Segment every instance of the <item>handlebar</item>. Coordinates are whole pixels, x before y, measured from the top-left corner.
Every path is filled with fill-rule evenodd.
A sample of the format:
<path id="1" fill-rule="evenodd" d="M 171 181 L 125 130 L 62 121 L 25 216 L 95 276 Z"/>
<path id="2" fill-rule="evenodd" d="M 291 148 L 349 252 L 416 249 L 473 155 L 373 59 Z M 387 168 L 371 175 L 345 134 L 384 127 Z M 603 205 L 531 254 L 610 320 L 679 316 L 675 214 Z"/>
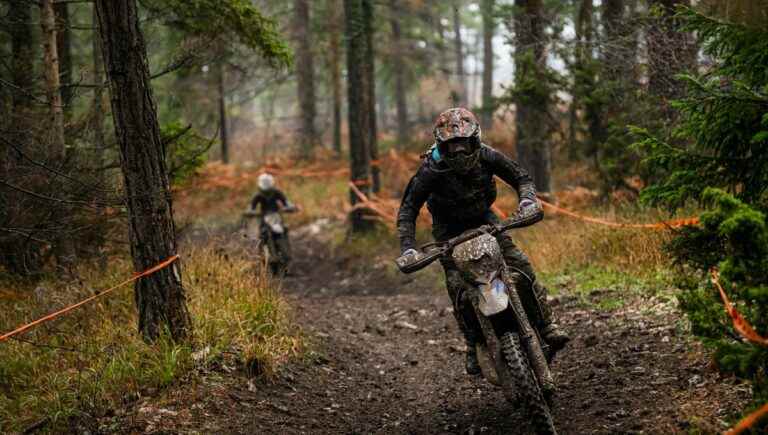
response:
<path id="1" fill-rule="evenodd" d="M 524 210 L 520 213 L 504 221 L 497 225 L 491 224 L 480 227 L 466 232 L 458 236 L 443 242 L 435 242 L 424 245 L 414 254 L 402 255 L 395 260 L 395 262 L 401 272 L 408 274 L 422 269 L 440 258 L 449 254 L 455 246 L 485 234 L 496 235 L 512 229 L 526 227 L 534 224 L 542 220 L 544 215 L 540 205 L 529 211 Z"/>

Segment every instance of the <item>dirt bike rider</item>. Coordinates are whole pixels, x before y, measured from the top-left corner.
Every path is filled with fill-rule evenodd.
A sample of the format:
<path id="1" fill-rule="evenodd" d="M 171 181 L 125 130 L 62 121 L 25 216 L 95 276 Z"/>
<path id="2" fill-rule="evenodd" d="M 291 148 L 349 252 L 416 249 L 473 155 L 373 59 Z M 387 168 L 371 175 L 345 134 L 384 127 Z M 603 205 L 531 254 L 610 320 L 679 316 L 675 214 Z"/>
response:
<path id="1" fill-rule="evenodd" d="M 277 213 L 286 210 L 295 210 L 296 206 L 291 203 L 287 198 L 284 193 L 275 186 L 275 179 L 271 174 L 265 173 L 261 173 L 257 180 L 258 191 L 251 201 L 251 212 L 259 212 L 262 217 L 270 213 Z M 289 246 L 288 231 L 285 227 L 283 237 L 276 238 L 275 243 L 279 256 L 281 256 L 281 263 L 286 265 L 290 263 L 291 252 Z"/>
<path id="2" fill-rule="evenodd" d="M 510 158 L 481 142 L 481 130 L 476 117 L 468 109 L 452 108 L 439 115 L 434 127 L 435 143 L 425 155 L 422 164 L 407 186 L 399 209 L 397 222 L 402 254 L 415 250 L 415 226 L 419 212 L 425 202 L 433 220 L 433 235 L 437 241 L 443 241 L 459 235 L 469 229 L 500 222 L 499 218 L 490 210 L 497 194 L 494 177 L 497 176 L 517 190 L 520 208 L 538 207 L 534 184 L 526 171 Z M 497 236 L 507 266 L 524 276 L 522 287 L 518 289 L 527 310 L 537 314 L 537 326 L 544 340 L 555 350 L 562 349 L 570 338 L 553 322 L 552 312 L 546 301 L 546 289 L 538 281 L 527 257 L 505 233 Z M 454 315 L 467 342 L 466 370 L 468 374 L 479 374 L 480 370 L 474 344 L 482 336 L 478 325 L 471 324 L 472 317 L 470 304 L 455 300 L 464 285 L 462 276 L 449 257 L 440 261 L 444 269 L 447 289 L 454 306 Z"/>

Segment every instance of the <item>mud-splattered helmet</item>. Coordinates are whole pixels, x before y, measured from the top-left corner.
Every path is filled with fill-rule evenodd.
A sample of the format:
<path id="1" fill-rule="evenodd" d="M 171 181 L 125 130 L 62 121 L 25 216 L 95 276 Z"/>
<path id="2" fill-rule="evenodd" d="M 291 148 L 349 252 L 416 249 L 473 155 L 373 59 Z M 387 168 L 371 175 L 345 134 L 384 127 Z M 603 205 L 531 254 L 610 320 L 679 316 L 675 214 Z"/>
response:
<path id="1" fill-rule="evenodd" d="M 435 122 L 434 133 L 436 144 L 443 161 L 452 169 L 458 172 L 467 172 L 478 163 L 479 157 L 481 131 L 479 123 L 473 113 L 464 108 L 451 108 L 440 114 Z"/>
<path id="2" fill-rule="evenodd" d="M 258 188 L 262 191 L 269 191 L 275 187 L 275 181 L 273 176 L 267 173 L 263 173 L 258 176 L 257 182 Z"/>

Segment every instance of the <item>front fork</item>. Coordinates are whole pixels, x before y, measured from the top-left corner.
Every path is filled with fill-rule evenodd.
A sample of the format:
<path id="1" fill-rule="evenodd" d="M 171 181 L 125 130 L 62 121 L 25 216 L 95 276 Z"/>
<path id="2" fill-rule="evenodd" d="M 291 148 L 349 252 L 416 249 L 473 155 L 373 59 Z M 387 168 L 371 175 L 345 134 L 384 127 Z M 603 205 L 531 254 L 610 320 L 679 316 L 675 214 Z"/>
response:
<path id="1" fill-rule="evenodd" d="M 509 308 L 518 327 L 518 331 L 523 348 L 527 355 L 531 366 L 545 394 L 549 395 L 555 391 L 555 383 L 547 361 L 548 347 L 540 338 L 537 331 L 532 327 L 516 289 L 514 278 L 506 270 L 502 275 L 509 297 Z M 496 331 L 490 319 L 479 311 L 477 298 L 473 298 L 472 303 L 476 317 L 481 328 L 490 354 L 496 364 L 503 364 Z M 497 374 L 502 375 L 506 370 L 497 370 Z"/>

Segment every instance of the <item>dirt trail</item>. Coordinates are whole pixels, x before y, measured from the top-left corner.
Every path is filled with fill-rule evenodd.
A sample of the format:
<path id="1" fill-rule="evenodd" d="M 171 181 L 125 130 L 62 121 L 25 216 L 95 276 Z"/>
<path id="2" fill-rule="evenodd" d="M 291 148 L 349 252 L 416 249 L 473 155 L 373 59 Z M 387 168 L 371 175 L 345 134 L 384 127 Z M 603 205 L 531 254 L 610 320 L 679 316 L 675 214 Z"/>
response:
<path id="1" fill-rule="evenodd" d="M 314 350 L 306 360 L 285 365 L 275 383 L 251 382 L 243 374 L 226 369 L 206 374 L 200 383 L 175 387 L 159 397 L 146 400 L 110 420 L 112 429 L 122 432 L 178 433 L 353 434 L 375 433 L 418 434 L 498 434 L 527 433 L 526 426 L 495 386 L 464 374 L 462 347 L 445 292 L 432 281 L 396 275 L 380 264 L 362 270 L 357 259 L 334 257 L 327 245 L 306 238 L 295 243 L 297 254 L 296 275 L 287 279 L 283 287 L 294 308 L 296 320 L 307 333 Z M 749 399 L 749 388 L 731 379 L 720 379 L 699 347 L 681 331 L 679 316 L 669 302 L 638 297 L 617 310 L 607 311 L 595 308 L 600 301 L 611 296 L 611 289 L 592 293 L 589 302 L 565 295 L 552 301 L 561 322 L 573 335 L 573 341 L 552 366 L 560 387 L 554 410 L 557 427 L 562 434 L 714 432 L 724 430 L 724 420 Z"/>

